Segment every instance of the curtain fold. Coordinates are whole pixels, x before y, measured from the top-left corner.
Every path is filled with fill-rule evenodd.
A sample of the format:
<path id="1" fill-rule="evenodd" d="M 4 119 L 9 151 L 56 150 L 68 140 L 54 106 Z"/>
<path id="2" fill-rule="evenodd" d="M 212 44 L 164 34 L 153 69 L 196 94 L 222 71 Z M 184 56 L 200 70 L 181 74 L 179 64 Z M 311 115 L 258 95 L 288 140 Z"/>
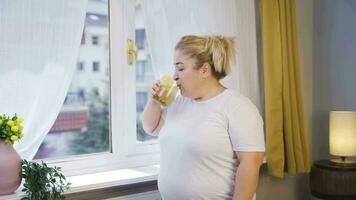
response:
<path id="1" fill-rule="evenodd" d="M 303 107 L 303 100 L 301 88 L 301 83 L 297 37 L 295 13 L 295 4 L 294 0 L 261 0 L 260 5 L 260 9 L 263 50 L 264 78 L 265 102 L 266 151 L 266 155 L 269 174 L 276 177 L 283 177 L 286 170 L 290 176 L 298 173 L 309 172 L 310 168 L 310 156 L 308 134 L 306 128 Z"/>
<path id="2" fill-rule="evenodd" d="M 40 145 L 53 124 L 61 108 L 71 81 L 73 73 L 75 69 L 84 23 L 87 0 L 64 0 L 58 1 L 36 0 L 27 1 L 17 0 L 1 0 L 0 5 L 0 101 L 0 114 L 5 114 L 12 115 L 15 113 L 25 119 L 24 124 L 24 138 L 14 145 L 15 148 L 23 159 L 32 159 L 35 155 Z"/>
<path id="3" fill-rule="evenodd" d="M 153 68 L 156 78 L 163 74 L 173 74 L 173 62 L 174 46 L 182 36 L 190 34 L 201 35 L 219 35 L 236 37 L 236 61 L 232 66 L 231 74 L 221 81 L 227 87 L 235 90 L 247 96 L 261 109 L 260 91 L 258 75 L 255 12 L 255 1 L 237 0 L 196 0 L 192 1 L 188 0 L 157 0 L 153 1 L 147 0 L 140 0 L 144 13 L 144 20 L 149 49 L 151 54 Z"/>

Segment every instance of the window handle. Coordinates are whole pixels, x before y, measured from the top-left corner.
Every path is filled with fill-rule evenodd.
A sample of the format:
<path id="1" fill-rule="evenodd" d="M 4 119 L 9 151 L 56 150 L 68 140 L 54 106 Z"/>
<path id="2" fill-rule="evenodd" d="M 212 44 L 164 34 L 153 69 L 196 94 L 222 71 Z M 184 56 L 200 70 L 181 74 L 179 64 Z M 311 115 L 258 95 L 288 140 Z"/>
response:
<path id="1" fill-rule="evenodd" d="M 134 42 L 130 39 L 128 39 L 127 42 L 127 62 L 130 66 L 132 64 L 136 61 L 137 57 L 137 47 Z"/>

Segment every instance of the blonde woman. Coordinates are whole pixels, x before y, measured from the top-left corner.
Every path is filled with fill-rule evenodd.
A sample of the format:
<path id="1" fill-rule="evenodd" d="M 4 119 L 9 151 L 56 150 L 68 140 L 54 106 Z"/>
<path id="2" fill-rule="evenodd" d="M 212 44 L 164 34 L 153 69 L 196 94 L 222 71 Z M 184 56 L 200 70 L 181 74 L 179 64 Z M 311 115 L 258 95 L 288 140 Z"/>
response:
<path id="1" fill-rule="evenodd" d="M 164 200 L 196 200 L 200 199 L 213 200 L 223 199 L 246 200 L 252 199 L 257 188 L 260 166 L 262 162 L 265 149 L 263 129 L 263 122 L 256 107 L 249 99 L 242 95 L 224 87 L 219 81 L 230 72 L 230 64 L 234 54 L 234 42 L 232 38 L 217 36 L 183 36 L 175 48 L 174 62 L 175 72 L 173 78 L 180 90 L 180 94 L 170 106 L 164 108 L 152 97 L 158 93 L 160 88 L 159 81 L 152 86 L 150 97 L 145 108 L 142 121 L 145 131 L 153 135 L 158 135 L 161 151 L 161 158 L 158 182 L 159 190 Z"/>

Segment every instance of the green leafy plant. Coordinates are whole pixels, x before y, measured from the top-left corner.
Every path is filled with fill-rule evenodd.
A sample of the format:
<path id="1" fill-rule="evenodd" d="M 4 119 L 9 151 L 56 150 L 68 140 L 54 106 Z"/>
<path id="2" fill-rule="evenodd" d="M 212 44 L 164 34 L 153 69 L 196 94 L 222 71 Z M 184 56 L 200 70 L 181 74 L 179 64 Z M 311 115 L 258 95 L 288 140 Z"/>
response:
<path id="1" fill-rule="evenodd" d="M 27 194 L 20 200 L 60 200 L 66 198 L 61 194 L 70 187 L 70 183 L 67 182 L 65 176 L 61 172 L 61 168 L 57 167 L 50 167 L 42 161 L 42 163 L 33 162 L 33 161 L 22 160 L 21 163 L 22 169 L 20 177 L 25 181 L 23 185 L 24 189 L 21 190 Z"/>
<path id="2" fill-rule="evenodd" d="M 4 114 L 5 115 L 0 116 L 0 140 L 2 140 L 6 143 L 10 143 L 12 144 L 23 137 L 22 130 L 23 130 L 23 126 L 20 124 L 24 121 L 23 118 L 17 116 L 16 114 L 12 117 L 9 116 Z"/>

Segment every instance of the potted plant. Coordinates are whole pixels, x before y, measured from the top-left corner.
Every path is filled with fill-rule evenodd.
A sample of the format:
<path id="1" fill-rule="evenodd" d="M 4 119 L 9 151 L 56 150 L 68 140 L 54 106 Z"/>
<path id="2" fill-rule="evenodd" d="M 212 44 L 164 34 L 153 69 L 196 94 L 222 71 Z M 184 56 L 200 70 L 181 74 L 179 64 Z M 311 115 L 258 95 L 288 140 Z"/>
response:
<path id="1" fill-rule="evenodd" d="M 38 163 L 33 161 L 30 162 L 23 159 L 21 163 L 22 167 L 21 177 L 24 179 L 23 189 L 21 190 L 27 194 L 20 200 L 60 200 L 65 198 L 62 194 L 64 190 L 69 188 L 70 184 L 66 180 L 65 176 L 61 173 L 61 169 L 58 167 L 51 167 L 42 161 L 42 163 Z"/>
<path id="2" fill-rule="evenodd" d="M 9 115 L 4 115 L 0 116 L 0 195 L 9 194 L 13 192 L 17 189 L 21 182 L 21 178 L 19 176 L 21 169 L 21 159 L 20 157 L 13 147 L 12 144 L 23 137 L 22 131 L 23 127 L 21 124 L 24 120 L 15 114 L 13 117 L 7 116 Z"/>
<path id="3" fill-rule="evenodd" d="M 25 194 L 22 200 L 57 200 L 64 199 L 62 193 L 64 190 L 69 188 L 70 184 L 66 180 L 59 167 L 51 167 L 42 161 L 42 163 L 38 163 L 34 161 L 21 160 L 21 158 L 12 146 L 14 142 L 18 141 L 24 136 L 22 133 L 23 128 L 22 123 L 24 119 L 15 115 L 12 117 L 5 115 L 0 116 L 0 195 L 4 195 L 12 193 L 18 188 L 21 183 L 22 177 L 24 180 L 23 188 L 22 190 Z"/>

